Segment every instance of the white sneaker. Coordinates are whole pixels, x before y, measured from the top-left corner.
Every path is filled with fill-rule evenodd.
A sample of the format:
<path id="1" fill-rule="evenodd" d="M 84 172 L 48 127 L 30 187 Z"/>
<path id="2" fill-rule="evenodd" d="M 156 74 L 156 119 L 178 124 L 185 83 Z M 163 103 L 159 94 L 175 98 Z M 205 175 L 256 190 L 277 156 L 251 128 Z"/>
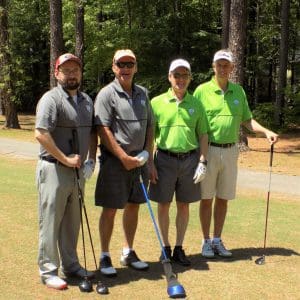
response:
<path id="1" fill-rule="evenodd" d="M 203 239 L 202 246 L 202 251 L 201 253 L 203 257 L 210 258 L 214 258 L 214 252 L 212 248 L 212 244 L 210 239 L 205 239 L 204 241 Z"/>
<path id="2" fill-rule="evenodd" d="M 222 257 L 231 257 L 232 255 L 232 253 L 226 249 L 221 239 L 218 243 L 217 243 L 213 241 L 212 242 L 212 246 L 214 253 Z"/>
<path id="3" fill-rule="evenodd" d="M 67 283 L 59 277 L 54 275 L 42 280 L 43 282 L 48 288 L 58 289 L 56 290 L 62 290 L 67 288 Z"/>
<path id="4" fill-rule="evenodd" d="M 100 272 L 104 275 L 110 277 L 116 276 L 117 275 L 117 271 L 116 270 L 112 265 L 111 259 L 110 257 L 105 255 L 105 256 L 100 259 Z"/>

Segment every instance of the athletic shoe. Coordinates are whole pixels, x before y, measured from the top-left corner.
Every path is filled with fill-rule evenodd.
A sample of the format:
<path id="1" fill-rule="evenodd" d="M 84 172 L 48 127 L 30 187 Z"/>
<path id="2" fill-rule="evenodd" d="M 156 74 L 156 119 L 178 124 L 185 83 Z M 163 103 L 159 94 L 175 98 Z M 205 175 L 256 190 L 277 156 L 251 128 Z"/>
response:
<path id="1" fill-rule="evenodd" d="M 110 257 L 105 255 L 104 257 L 100 259 L 100 272 L 104 275 L 110 277 L 116 276 L 117 275 L 117 271 L 116 270 L 112 265 L 111 259 Z"/>
<path id="2" fill-rule="evenodd" d="M 171 261 L 172 257 L 172 251 L 170 246 L 164 246 L 164 251 L 166 255 L 167 259 Z M 161 262 L 165 260 L 165 257 L 162 251 L 159 259 L 160 263 Z"/>
<path id="3" fill-rule="evenodd" d="M 58 290 L 62 290 L 67 288 L 67 284 L 64 280 L 57 276 L 53 275 L 51 276 L 47 277 L 49 278 L 42 279 L 42 282 L 49 288 L 57 289 Z"/>
<path id="4" fill-rule="evenodd" d="M 129 266 L 137 270 L 145 270 L 149 268 L 149 265 L 145 262 L 141 261 L 134 250 L 130 250 L 129 254 L 127 255 L 123 255 L 122 253 L 120 261 L 121 265 L 125 266 Z"/>
<path id="5" fill-rule="evenodd" d="M 232 253 L 226 249 L 221 239 L 218 243 L 217 243 L 213 241 L 212 242 L 212 247 L 214 251 L 214 253 L 222 257 L 231 257 L 232 255 Z"/>
<path id="6" fill-rule="evenodd" d="M 62 271 L 63 274 L 67 277 L 77 277 L 82 279 L 86 278 L 90 279 L 94 277 L 95 277 L 95 273 L 84 269 L 85 268 L 80 267 L 77 271 L 71 272 Z"/>
<path id="7" fill-rule="evenodd" d="M 182 246 L 175 246 L 173 253 L 172 260 L 177 263 L 183 266 L 189 266 L 191 265 L 191 261 L 186 257 L 185 252 L 182 248 Z"/>
<path id="8" fill-rule="evenodd" d="M 203 239 L 202 246 L 202 251 L 201 253 L 203 257 L 210 258 L 214 258 L 215 254 L 214 255 L 214 251 L 212 247 L 212 244 L 210 239 L 205 239 L 204 241 Z"/>

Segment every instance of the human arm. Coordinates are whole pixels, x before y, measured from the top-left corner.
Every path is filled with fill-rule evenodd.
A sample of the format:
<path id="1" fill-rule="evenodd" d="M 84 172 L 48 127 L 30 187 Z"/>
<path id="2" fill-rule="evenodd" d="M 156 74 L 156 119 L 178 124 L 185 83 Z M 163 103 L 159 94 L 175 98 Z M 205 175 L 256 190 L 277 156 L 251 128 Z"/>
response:
<path id="1" fill-rule="evenodd" d="M 81 160 L 80 155 L 76 154 L 68 156 L 65 155 L 56 145 L 48 130 L 37 128 L 35 130 L 35 137 L 38 142 L 44 147 L 47 152 L 63 164 L 69 167 L 75 167 L 80 168 L 81 164 Z"/>
<path id="2" fill-rule="evenodd" d="M 275 144 L 278 140 L 279 136 L 277 134 L 270 130 L 264 127 L 260 124 L 254 119 L 251 118 L 243 122 L 242 125 L 246 127 L 249 130 L 258 133 L 263 133 L 271 144 Z"/>

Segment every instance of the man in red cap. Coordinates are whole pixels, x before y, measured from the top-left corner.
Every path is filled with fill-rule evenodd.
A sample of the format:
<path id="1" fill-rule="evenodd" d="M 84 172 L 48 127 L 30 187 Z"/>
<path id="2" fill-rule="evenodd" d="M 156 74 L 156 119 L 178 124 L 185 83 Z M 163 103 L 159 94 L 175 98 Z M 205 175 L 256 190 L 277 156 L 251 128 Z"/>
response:
<path id="1" fill-rule="evenodd" d="M 80 209 L 76 176 L 74 168 L 78 168 L 81 186 L 84 186 L 85 179 L 92 175 L 96 152 L 96 136 L 93 130 L 93 103 L 89 96 L 79 90 L 82 76 L 82 64 L 80 59 L 72 54 L 66 53 L 58 58 L 55 65 L 55 76 L 58 82 L 57 86 L 44 94 L 38 103 L 36 115 L 35 137 L 40 144 L 39 160 L 37 164 L 36 179 L 39 197 L 39 251 L 38 258 L 39 270 L 42 282 L 52 289 L 66 289 L 67 282 L 58 276 L 58 270 L 61 265 L 64 276 L 89 277 L 94 276 L 93 272 L 86 271 L 79 263 L 76 250 L 80 224 Z M 89 160 L 85 160 L 89 153 Z"/>

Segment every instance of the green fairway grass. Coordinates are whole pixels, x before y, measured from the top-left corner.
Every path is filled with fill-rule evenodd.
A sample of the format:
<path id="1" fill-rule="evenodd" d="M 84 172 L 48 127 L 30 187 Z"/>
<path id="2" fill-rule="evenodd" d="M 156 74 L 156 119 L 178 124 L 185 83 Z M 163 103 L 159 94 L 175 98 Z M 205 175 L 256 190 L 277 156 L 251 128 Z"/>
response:
<path id="1" fill-rule="evenodd" d="M 192 266 L 188 268 L 174 266 L 174 270 L 178 275 L 179 280 L 186 290 L 189 299 L 300 299 L 300 202 L 271 193 L 265 265 L 259 266 L 253 262 L 262 254 L 264 234 L 266 202 L 264 193 L 241 192 L 236 199 L 230 203 L 223 235 L 226 246 L 233 251 L 233 258 L 206 260 L 200 256 L 201 238 L 198 214 L 199 203 L 191 204 L 190 221 L 184 245 L 185 251 L 192 261 Z M 37 212 L 37 193 L 35 185 L 35 162 L 0 156 L 0 175 L 1 179 L 0 192 L 1 197 L 0 266 L 1 281 L 0 288 L 0 299 L 95 299 L 101 297 L 94 292 L 89 294 L 80 293 L 76 280 L 71 282 L 67 291 L 57 291 L 49 289 L 40 283 L 37 262 L 38 227 Z M 110 287 L 110 295 L 104 297 L 108 299 L 168 299 L 166 283 L 161 265 L 158 261 L 160 249 L 146 205 L 143 205 L 140 210 L 139 224 L 135 242 L 135 248 L 139 256 L 150 264 L 150 269 L 146 272 L 139 272 L 120 266 L 119 261 L 123 238 L 121 212 L 117 214 L 111 245 L 112 260 L 118 272 L 118 278 L 105 279 L 98 274 L 96 275 Z M 100 248 L 98 230 L 98 220 L 101 209 L 94 206 L 93 194 L 95 185 L 96 173 L 87 183 L 85 200 L 98 263 Z M 175 206 L 171 205 L 171 214 L 170 240 L 173 244 L 175 240 Z M 87 260 L 89 269 L 94 270 L 95 268 L 87 233 L 86 234 Z M 83 263 L 81 238 L 78 244 L 78 251 L 81 262 Z M 156 215 L 156 204 L 152 206 Z"/>

